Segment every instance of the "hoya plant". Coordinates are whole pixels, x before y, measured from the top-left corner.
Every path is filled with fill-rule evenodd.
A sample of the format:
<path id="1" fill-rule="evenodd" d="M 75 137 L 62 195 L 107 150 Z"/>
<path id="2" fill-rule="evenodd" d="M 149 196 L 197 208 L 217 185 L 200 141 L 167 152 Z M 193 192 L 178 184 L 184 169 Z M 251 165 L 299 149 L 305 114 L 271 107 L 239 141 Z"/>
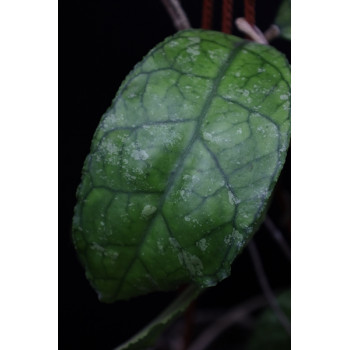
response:
<path id="1" fill-rule="evenodd" d="M 78 190 L 73 223 L 73 242 L 88 279 L 101 302 L 111 303 L 154 292 L 184 289 L 183 293 L 155 320 L 134 338 L 117 349 L 144 349 L 151 345 L 164 327 L 184 310 L 204 289 L 214 286 L 230 275 L 231 264 L 246 246 L 263 220 L 274 188 L 285 161 L 290 139 L 290 67 L 284 55 L 271 46 L 212 30 L 188 29 L 179 31 L 154 47 L 134 68 L 125 79 L 106 113 L 102 117 L 93 138 L 90 152 L 85 161 Z"/>

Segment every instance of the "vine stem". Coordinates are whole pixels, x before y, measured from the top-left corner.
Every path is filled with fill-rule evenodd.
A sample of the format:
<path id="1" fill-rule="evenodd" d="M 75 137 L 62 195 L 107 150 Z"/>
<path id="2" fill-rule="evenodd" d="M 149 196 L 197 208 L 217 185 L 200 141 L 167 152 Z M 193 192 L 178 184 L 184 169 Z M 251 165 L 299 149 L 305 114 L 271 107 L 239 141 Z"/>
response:
<path id="1" fill-rule="evenodd" d="M 216 320 L 203 331 L 196 339 L 188 349 L 189 350 L 203 350 L 208 347 L 217 337 L 236 323 L 240 322 L 247 319 L 250 314 L 266 305 L 266 300 L 264 296 L 257 296 L 239 305 L 234 307 L 227 312 L 221 317 Z"/>
<path id="2" fill-rule="evenodd" d="M 213 0 L 203 0 L 202 13 L 202 26 L 201 24 L 202 29 L 211 29 L 212 24 L 213 10 Z"/>
<path id="3" fill-rule="evenodd" d="M 271 219 L 267 216 L 266 217 L 264 223 L 265 226 L 270 233 L 271 235 L 279 245 L 282 250 L 290 262 L 291 259 L 291 254 L 290 249 L 282 234 Z"/>
<path id="4" fill-rule="evenodd" d="M 245 0 L 244 2 L 245 18 L 250 25 L 254 26 L 255 24 L 255 0 Z"/>
<path id="5" fill-rule="evenodd" d="M 276 315 L 276 316 L 289 335 L 291 334 L 291 328 L 290 323 L 286 316 L 280 307 L 274 294 L 270 286 L 263 268 L 259 253 L 255 244 L 253 240 L 248 244 L 248 249 L 251 256 L 256 273 L 259 283 L 268 302 L 270 306 Z"/>
<path id="6" fill-rule="evenodd" d="M 194 319 L 196 306 L 196 299 L 190 303 L 185 313 L 185 321 L 183 339 L 182 350 L 187 350 L 189 346 L 193 332 L 194 323 Z"/>
<path id="7" fill-rule="evenodd" d="M 222 32 L 224 33 L 231 34 L 232 30 L 233 7 L 233 0 L 223 0 L 222 7 Z"/>
<path id="8" fill-rule="evenodd" d="M 191 28 L 191 26 L 188 18 L 184 10 L 183 9 L 179 0 L 161 0 L 167 11 L 172 20 L 174 27 L 178 30 L 182 30 Z"/>

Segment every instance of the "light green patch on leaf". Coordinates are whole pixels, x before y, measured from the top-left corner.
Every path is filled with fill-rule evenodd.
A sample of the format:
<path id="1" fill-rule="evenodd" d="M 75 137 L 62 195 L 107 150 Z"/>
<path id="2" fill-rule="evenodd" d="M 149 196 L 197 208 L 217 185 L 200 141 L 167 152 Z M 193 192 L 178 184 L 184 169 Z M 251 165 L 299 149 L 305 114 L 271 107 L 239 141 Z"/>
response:
<path id="1" fill-rule="evenodd" d="M 84 164 L 81 184 L 78 189 L 73 226 L 73 240 L 89 280 L 99 295 L 101 301 L 110 302 L 156 291 L 171 290 L 188 283 L 194 283 L 202 288 L 215 285 L 230 274 L 231 263 L 242 250 L 261 222 L 267 203 L 284 163 L 290 136 L 290 68 L 284 56 L 273 48 L 214 31 L 188 30 L 177 33 L 158 45 L 135 67 L 122 84 L 110 108 L 103 116 L 92 141 L 91 151 Z"/>
<path id="2" fill-rule="evenodd" d="M 279 27 L 281 32 L 280 35 L 284 38 L 290 40 L 291 40 L 291 0 L 283 0 L 281 4 L 276 17 L 275 22 L 278 26 Z"/>
<path id="3" fill-rule="evenodd" d="M 271 308 L 267 308 L 260 316 L 258 320 L 254 331 L 249 343 L 248 350 L 258 350 L 262 349 L 277 350 L 289 350 L 291 347 L 291 337 L 283 327 L 274 312 Z M 280 307 L 290 322 L 291 316 L 291 291 L 288 290 L 278 296 L 277 300 Z"/>

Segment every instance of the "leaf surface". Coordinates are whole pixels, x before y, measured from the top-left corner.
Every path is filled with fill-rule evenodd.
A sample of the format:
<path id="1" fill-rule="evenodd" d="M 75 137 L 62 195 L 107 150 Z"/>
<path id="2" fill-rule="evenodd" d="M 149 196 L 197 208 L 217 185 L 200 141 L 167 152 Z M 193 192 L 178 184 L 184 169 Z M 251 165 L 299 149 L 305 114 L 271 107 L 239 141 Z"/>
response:
<path id="1" fill-rule="evenodd" d="M 91 151 L 84 164 L 81 184 L 77 192 L 77 203 L 73 220 L 73 240 L 87 276 L 102 301 L 109 302 L 159 290 L 169 290 L 192 281 L 200 287 L 213 286 L 230 274 L 230 266 L 254 232 L 260 221 L 285 159 L 290 137 L 290 68 L 283 55 L 271 47 L 245 41 L 239 38 L 214 31 L 187 30 L 178 33 L 158 45 L 136 66 L 123 83 L 109 109 L 103 116 L 92 141 Z"/>

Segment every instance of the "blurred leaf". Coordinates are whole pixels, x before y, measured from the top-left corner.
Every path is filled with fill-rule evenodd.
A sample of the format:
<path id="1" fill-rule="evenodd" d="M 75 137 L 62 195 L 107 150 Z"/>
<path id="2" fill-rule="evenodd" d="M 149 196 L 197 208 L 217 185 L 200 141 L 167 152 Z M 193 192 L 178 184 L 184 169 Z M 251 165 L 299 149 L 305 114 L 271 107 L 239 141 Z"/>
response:
<path id="1" fill-rule="evenodd" d="M 278 26 L 279 27 L 281 32 L 281 36 L 286 39 L 291 40 L 291 0 L 283 0 L 281 4 L 275 20 L 275 22 Z"/>
<path id="2" fill-rule="evenodd" d="M 259 350 L 263 349 L 274 350 L 287 350 L 291 348 L 291 338 L 280 322 L 271 308 L 267 308 L 260 316 L 249 344 L 248 350 Z M 281 293 L 277 299 L 281 309 L 285 314 L 290 321 L 291 317 L 291 294 L 290 290 Z"/>

